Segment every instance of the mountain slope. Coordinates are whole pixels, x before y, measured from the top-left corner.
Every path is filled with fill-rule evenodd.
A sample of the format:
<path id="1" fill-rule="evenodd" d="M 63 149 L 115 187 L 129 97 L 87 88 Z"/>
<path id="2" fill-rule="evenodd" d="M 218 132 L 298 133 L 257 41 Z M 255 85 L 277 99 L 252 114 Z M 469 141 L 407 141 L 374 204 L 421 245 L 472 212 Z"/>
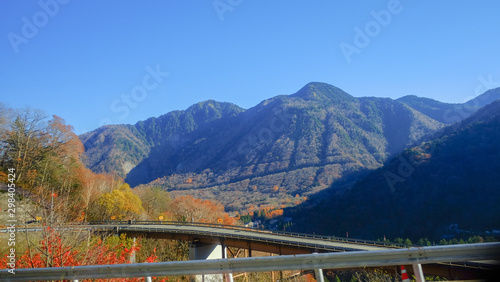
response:
<path id="1" fill-rule="evenodd" d="M 115 172 L 120 176 L 125 178 L 129 172 L 151 154 L 151 150 L 159 146 L 172 150 L 182 147 L 186 143 L 193 143 L 190 134 L 195 131 L 203 131 L 210 127 L 219 119 L 234 116 L 244 110 L 231 103 L 222 103 L 210 100 L 193 105 L 185 111 L 174 111 L 156 118 L 150 118 L 132 125 L 109 125 L 81 135 L 80 138 L 85 147 L 86 165 L 97 173 L 108 172 Z"/>
<path id="2" fill-rule="evenodd" d="M 500 99 L 500 88 L 496 88 L 487 91 L 471 100 L 460 104 L 453 104 L 440 102 L 432 99 L 414 96 L 415 95 L 409 95 L 400 98 L 396 100 L 404 103 L 418 111 L 444 124 L 449 124 L 463 120 L 473 114 L 474 112 L 496 100 Z"/>
<path id="3" fill-rule="evenodd" d="M 277 205 L 291 203 L 296 195 L 300 198 L 328 187 L 333 183 L 350 175 L 380 167 L 389 157 L 428 134 L 442 127 L 442 124 L 397 101 L 384 98 L 355 98 L 340 89 L 324 83 L 310 83 L 292 95 L 283 95 L 268 99 L 245 111 L 235 106 L 211 101 L 184 111 L 173 112 L 156 119 L 152 118 L 132 126 L 116 126 L 126 128 L 142 143 L 136 143 L 143 155 L 134 159 L 134 167 L 129 171 L 121 170 L 129 184 L 134 185 L 152 182 L 167 189 L 175 195 L 191 194 L 198 197 L 216 199 L 225 205 L 235 209 L 242 209 L 254 204 L 268 204 Z M 105 153 L 94 156 L 93 142 L 102 133 L 92 132 L 82 136 L 89 160 L 106 162 Z M 129 158 L 130 151 L 123 151 L 123 160 Z M 115 146 L 107 150 L 112 152 L 121 150 Z"/>
<path id="4" fill-rule="evenodd" d="M 379 169 L 357 183 L 349 190 L 344 193 L 329 197 L 314 206 L 307 204 L 291 212 L 298 222 L 297 228 L 304 232 L 315 232 L 345 236 L 346 232 L 355 237 L 373 238 L 392 237 L 408 237 L 412 238 L 431 237 L 438 239 L 447 232 L 446 228 L 452 224 L 458 224 L 460 229 L 482 232 L 500 226 L 500 137 L 500 100 L 496 100 L 456 126 L 447 127 L 441 131 L 431 140 L 406 150 Z"/>
<path id="5" fill-rule="evenodd" d="M 95 172 L 99 173 L 106 172 L 116 172 L 123 177 L 138 163 L 149 154 L 150 148 L 144 139 L 133 126 L 127 125 L 107 125 L 85 134 L 79 136 L 85 147 L 85 154 L 84 159 L 86 166 Z"/>

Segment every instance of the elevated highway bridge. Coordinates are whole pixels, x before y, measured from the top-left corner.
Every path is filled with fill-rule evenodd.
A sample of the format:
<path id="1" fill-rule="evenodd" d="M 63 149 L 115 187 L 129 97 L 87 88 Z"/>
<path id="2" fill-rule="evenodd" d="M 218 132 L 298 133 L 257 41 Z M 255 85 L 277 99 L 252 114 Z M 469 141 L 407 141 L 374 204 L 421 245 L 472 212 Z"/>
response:
<path id="1" fill-rule="evenodd" d="M 360 251 L 381 250 L 393 248 L 401 248 L 405 246 L 395 244 L 365 240 L 349 239 L 288 232 L 282 232 L 236 226 L 206 223 L 167 222 L 149 221 L 134 222 L 124 221 L 103 221 L 99 222 L 91 222 L 88 226 L 96 231 L 105 232 L 124 233 L 131 237 L 138 237 L 181 240 L 206 244 L 217 244 L 221 243 L 228 247 L 244 248 L 249 250 L 273 253 L 281 255 L 304 254 L 316 252 L 349 251 Z"/>

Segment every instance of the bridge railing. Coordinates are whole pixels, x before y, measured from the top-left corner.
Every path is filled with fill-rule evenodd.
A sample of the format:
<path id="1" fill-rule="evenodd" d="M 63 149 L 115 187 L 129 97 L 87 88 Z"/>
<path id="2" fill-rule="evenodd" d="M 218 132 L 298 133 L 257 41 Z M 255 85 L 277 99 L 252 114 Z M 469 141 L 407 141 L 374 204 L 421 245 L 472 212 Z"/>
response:
<path id="1" fill-rule="evenodd" d="M 400 265 L 416 265 L 432 263 L 486 260 L 500 260 L 500 243 L 481 243 L 479 244 L 470 244 L 402 249 L 393 249 L 378 251 L 365 251 L 279 256 L 226 259 L 187 261 L 113 265 L 83 266 L 48 268 L 16 269 L 15 274 L 9 273 L 5 270 L 0 271 L 0 281 L 41 281 L 56 280 L 101 279 L 112 278 L 168 276 L 214 274 L 273 271 L 298 270 L 344 269 L 366 267 L 378 267 Z"/>
<path id="2" fill-rule="evenodd" d="M 287 236 L 270 233 L 272 232 L 256 232 L 260 235 L 275 235 L 273 236 L 258 236 L 252 232 L 246 234 L 242 233 L 231 233 L 221 232 L 225 229 L 214 228 L 214 230 L 182 230 L 176 229 L 168 230 L 168 233 L 182 234 L 222 238 L 227 239 L 233 238 L 234 239 L 241 239 L 267 243 L 293 246 L 307 248 L 316 250 L 337 251 L 359 251 L 359 248 L 354 248 L 354 243 L 352 248 L 348 247 L 336 247 L 327 245 L 324 240 L 319 240 L 313 239 L 312 242 L 297 242 L 296 239 L 303 239 L 299 237 Z M 117 225 L 102 225 L 102 230 L 115 233 L 119 231 L 126 232 L 144 232 L 149 233 L 153 232 L 164 233 L 167 231 L 157 225 L 145 226 L 141 226 L 133 225 L 129 226 Z M 99 224 L 87 227 L 95 231 L 101 227 Z"/>
<path id="3" fill-rule="evenodd" d="M 354 243 L 375 246 L 381 246 L 393 248 L 405 248 L 409 245 L 387 242 L 359 239 L 348 238 L 332 236 L 325 236 L 295 232 L 279 231 L 233 225 L 228 225 L 212 223 L 192 222 L 168 221 L 90 221 L 88 225 L 123 225 L 127 224 L 150 225 L 176 225 L 193 226 L 210 227 L 244 231 L 251 231 L 263 233 L 269 233 L 286 236 L 305 238 L 339 242 Z"/>
<path id="4" fill-rule="evenodd" d="M 355 245 L 376 246 L 390 248 L 398 248 L 391 244 L 377 244 L 377 242 L 365 240 L 348 239 L 288 232 L 280 232 L 251 228 L 240 226 L 235 226 L 207 223 L 197 223 L 154 221 L 140 221 L 136 222 L 128 221 L 97 221 L 90 224 L 83 223 L 56 227 L 54 229 L 67 231 L 87 229 L 92 232 L 93 231 L 110 232 L 115 233 L 120 231 L 125 232 L 145 232 L 172 233 L 213 237 L 252 240 L 252 241 L 306 248 L 321 251 L 357 251 L 364 248 L 355 247 Z M 208 227 L 212 229 L 205 229 L 201 228 L 190 230 L 174 228 L 166 230 L 161 227 L 167 225 L 179 227 L 192 226 Z M 44 226 L 31 226 L 29 227 L 19 227 L 15 230 L 19 232 L 30 231 L 41 231 Z M 328 244 L 325 242 L 336 242 L 352 244 L 352 246 L 337 246 Z M 235 232 L 224 232 L 225 230 L 252 231 L 239 233 Z M 296 239 L 307 239 L 300 242 Z"/>

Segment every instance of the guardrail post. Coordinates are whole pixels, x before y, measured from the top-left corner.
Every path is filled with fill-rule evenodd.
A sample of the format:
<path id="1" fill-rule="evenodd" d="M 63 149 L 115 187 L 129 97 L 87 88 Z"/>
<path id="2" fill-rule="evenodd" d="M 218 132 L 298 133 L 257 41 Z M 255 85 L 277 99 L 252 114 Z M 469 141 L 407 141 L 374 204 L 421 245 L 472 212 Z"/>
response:
<path id="1" fill-rule="evenodd" d="M 223 238 L 221 238 L 220 241 L 222 249 L 222 257 L 223 259 L 227 259 L 227 246 L 226 246 Z M 229 282 L 233 282 L 233 273 L 228 273 L 225 275 L 226 279 L 225 281 Z"/>
<path id="2" fill-rule="evenodd" d="M 325 281 L 324 278 L 322 269 L 315 269 L 315 275 L 316 281 L 320 282 L 324 282 Z"/>
<path id="3" fill-rule="evenodd" d="M 415 276 L 417 282 L 424 282 L 425 280 L 424 273 L 423 275 L 423 270 L 421 264 L 413 264 L 413 269 Z"/>
<path id="4" fill-rule="evenodd" d="M 316 281 L 320 282 L 324 282 L 324 278 L 322 269 L 319 268 L 314 270 L 315 271 L 315 275 Z M 312 254 L 316 255 L 319 253 L 315 252 Z"/>

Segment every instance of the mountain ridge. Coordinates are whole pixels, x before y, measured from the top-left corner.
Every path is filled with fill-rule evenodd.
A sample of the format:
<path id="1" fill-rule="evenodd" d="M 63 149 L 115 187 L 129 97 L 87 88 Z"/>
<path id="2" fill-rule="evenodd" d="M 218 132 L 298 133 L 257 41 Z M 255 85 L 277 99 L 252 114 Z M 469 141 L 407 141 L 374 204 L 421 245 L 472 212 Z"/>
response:
<path id="1" fill-rule="evenodd" d="M 404 96 L 396 100 L 404 103 L 430 117 L 444 124 L 450 124 L 461 121 L 474 113 L 474 112 L 496 100 L 500 99 L 500 87 L 488 90 L 482 94 L 464 103 L 444 103 L 433 99 L 411 95 Z"/>

